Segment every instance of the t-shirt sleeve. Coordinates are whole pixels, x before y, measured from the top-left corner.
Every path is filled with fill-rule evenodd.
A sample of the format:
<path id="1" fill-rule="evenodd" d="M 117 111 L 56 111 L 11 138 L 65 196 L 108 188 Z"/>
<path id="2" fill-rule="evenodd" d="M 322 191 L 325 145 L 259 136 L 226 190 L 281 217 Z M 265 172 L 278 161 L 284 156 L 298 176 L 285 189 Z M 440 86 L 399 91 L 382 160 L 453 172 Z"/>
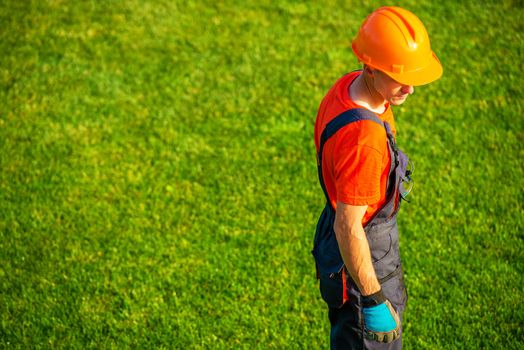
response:
<path id="1" fill-rule="evenodd" d="M 379 140 L 373 140 L 365 136 L 353 135 L 346 133 L 341 133 L 338 140 L 333 154 L 335 187 L 337 192 L 337 200 L 350 205 L 370 205 L 376 203 L 380 200 L 380 190 L 383 153 L 379 150 L 383 149 Z M 354 130 L 359 134 L 364 130 Z"/>

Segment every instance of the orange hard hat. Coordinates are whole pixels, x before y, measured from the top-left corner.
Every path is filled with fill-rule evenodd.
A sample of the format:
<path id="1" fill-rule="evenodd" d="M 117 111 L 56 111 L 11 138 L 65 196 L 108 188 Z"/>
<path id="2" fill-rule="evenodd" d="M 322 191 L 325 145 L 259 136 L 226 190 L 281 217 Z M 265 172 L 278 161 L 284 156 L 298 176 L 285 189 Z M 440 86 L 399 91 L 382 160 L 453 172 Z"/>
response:
<path id="1" fill-rule="evenodd" d="M 431 49 L 428 34 L 423 24 L 413 13 L 399 7 L 381 7 L 369 15 L 363 23 L 356 37 L 352 43 L 352 50 L 361 62 L 373 68 L 380 70 L 401 84 L 418 86 L 429 83 L 441 77 L 443 69 L 437 57 Z"/>

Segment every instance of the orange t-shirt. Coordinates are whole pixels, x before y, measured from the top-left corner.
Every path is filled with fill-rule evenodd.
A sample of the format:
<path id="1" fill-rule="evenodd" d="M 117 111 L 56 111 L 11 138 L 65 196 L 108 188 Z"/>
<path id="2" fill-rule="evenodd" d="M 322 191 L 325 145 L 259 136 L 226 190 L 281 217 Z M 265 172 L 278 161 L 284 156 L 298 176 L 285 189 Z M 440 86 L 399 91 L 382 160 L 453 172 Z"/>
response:
<path id="1" fill-rule="evenodd" d="M 384 127 L 372 121 L 362 120 L 350 124 L 344 127 L 328 140 L 324 146 L 322 170 L 326 189 L 332 205 L 335 210 L 337 201 L 356 206 L 369 205 L 362 221 L 363 225 L 370 219 L 386 200 L 386 190 L 391 161 Z M 354 103 L 349 95 L 349 88 L 354 79 L 362 72 L 356 71 L 345 75 L 338 80 L 323 99 L 318 112 L 315 127 L 315 140 L 317 153 L 320 145 L 320 136 L 327 123 L 340 114 L 351 108 L 363 108 Z M 391 107 L 387 104 L 385 112 L 377 115 L 381 120 L 388 122 L 394 135 L 396 134 L 395 124 Z"/>

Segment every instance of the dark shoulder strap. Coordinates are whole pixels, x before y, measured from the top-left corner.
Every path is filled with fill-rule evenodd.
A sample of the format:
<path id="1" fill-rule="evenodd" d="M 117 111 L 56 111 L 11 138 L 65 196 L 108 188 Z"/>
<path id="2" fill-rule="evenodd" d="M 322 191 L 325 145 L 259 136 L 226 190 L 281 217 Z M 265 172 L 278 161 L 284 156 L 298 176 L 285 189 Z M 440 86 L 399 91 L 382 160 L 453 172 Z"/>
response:
<path id="1" fill-rule="evenodd" d="M 384 126 L 384 123 L 376 115 L 376 114 L 363 108 L 353 108 L 355 109 L 350 109 L 342 113 L 330 121 L 325 127 L 321 135 L 320 140 L 319 150 L 317 154 L 317 163 L 319 180 L 325 195 L 328 202 L 330 202 L 323 178 L 322 169 L 322 161 L 323 149 L 326 142 L 341 129 L 345 126 L 351 123 L 363 120 L 370 120 Z"/>

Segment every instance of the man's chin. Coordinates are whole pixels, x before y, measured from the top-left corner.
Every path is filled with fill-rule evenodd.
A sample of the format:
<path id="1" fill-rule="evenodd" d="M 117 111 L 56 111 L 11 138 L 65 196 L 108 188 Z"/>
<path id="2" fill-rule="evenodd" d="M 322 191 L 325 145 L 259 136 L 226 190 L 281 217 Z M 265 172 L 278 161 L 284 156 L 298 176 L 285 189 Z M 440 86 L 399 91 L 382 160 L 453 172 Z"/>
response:
<path id="1" fill-rule="evenodd" d="M 402 104 L 406 101 L 407 97 L 407 96 L 405 97 L 395 97 L 391 98 L 389 102 L 390 102 L 391 105 L 398 106 Z"/>

